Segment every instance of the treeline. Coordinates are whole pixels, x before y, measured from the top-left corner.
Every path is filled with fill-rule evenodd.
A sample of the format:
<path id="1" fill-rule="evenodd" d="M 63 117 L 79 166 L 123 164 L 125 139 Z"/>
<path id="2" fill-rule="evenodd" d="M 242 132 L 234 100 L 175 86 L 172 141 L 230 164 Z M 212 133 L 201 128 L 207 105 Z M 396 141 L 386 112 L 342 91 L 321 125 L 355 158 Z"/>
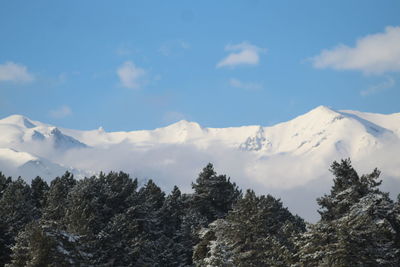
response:
<path id="1" fill-rule="evenodd" d="M 29 185 L 20 178 L 13 180 L 0 173 L 0 265 L 13 266 L 230 266 L 400 266 L 400 203 L 392 201 L 386 193 L 380 190 L 379 171 L 375 169 L 371 174 L 359 176 L 352 166 L 349 159 L 331 164 L 334 181 L 331 191 L 317 200 L 321 218 L 316 224 L 307 224 L 299 216 L 291 214 L 281 201 L 270 195 L 258 196 L 250 189 L 244 193 L 224 175 L 218 175 L 210 163 L 206 166 L 192 185 L 193 194 L 182 194 L 177 186 L 167 196 L 151 179 L 143 187 L 138 187 L 138 181 L 121 172 L 114 172 L 77 180 L 69 172 L 52 180 L 50 186 L 38 176 Z"/>

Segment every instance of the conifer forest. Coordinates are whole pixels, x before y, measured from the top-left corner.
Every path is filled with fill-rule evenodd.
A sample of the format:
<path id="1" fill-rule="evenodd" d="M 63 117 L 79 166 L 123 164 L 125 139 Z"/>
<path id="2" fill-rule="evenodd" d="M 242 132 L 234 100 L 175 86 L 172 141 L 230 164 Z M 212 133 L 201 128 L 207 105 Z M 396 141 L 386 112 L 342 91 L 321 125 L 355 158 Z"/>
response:
<path id="1" fill-rule="evenodd" d="M 388 193 L 380 191 L 380 171 L 375 169 L 369 174 L 359 175 L 352 166 L 350 159 L 345 159 L 338 162 L 333 162 L 330 168 L 333 180 L 331 190 L 316 200 L 319 206 L 320 220 L 315 223 L 308 223 L 288 210 L 280 200 L 270 195 L 258 195 L 251 189 L 243 191 L 225 175 L 217 174 L 212 164 L 206 165 L 192 184 L 193 193 L 182 193 L 176 185 L 171 192 L 165 192 L 151 179 L 140 187 L 137 180 L 122 172 L 101 173 L 85 179 L 75 179 L 69 171 L 47 184 L 41 177 L 34 178 L 29 186 L 22 178 L 13 179 L 0 173 L 0 266 L 181 266 L 220 266 L 224 267 L 279 266 L 400 266 L 400 199 L 393 200 Z"/>

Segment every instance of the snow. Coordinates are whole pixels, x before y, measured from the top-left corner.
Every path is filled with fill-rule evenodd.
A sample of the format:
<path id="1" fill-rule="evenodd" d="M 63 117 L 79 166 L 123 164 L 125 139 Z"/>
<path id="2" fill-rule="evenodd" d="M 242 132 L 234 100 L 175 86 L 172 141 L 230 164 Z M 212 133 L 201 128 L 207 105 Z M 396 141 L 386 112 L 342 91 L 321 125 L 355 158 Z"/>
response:
<path id="1" fill-rule="evenodd" d="M 357 116 L 365 120 L 381 126 L 382 127 L 388 129 L 392 131 L 398 135 L 400 135 L 400 113 L 386 114 L 369 113 L 349 110 L 342 110 L 341 112 L 344 114 L 352 114 Z"/>
<path id="2" fill-rule="evenodd" d="M 11 166 L 18 167 L 24 164 L 29 161 L 39 160 L 38 159 L 38 158 L 28 153 L 24 152 L 20 152 L 10 148 L 0 148 L 0 161 L 4 161 L 11 165 Z"/>
<path id="3" fill-rule="evenodd" d="M 8 117 L 1 120 L 0 119 L 0 123 L 5 124 L 17 125 L 17 126 L 25 128 L 32 128 L 36 126 L 34 123 L 27 118 L 21 115 L 12 115 Z"/>
<path id="4" fill-rule="evenodd" d="M 121 170 L 143 178 L 153 178 L 167 190 L 176 184 L 184 191 L 190 190 L 190 183 L 194 180 L 201 169 L 209 162 L 213 162 L 218 173 L 226 173 L 242 188 L 253 188 L 259 193 L 272 193 L 283 199 L 296 212 L 304 205 L 315 205 L 315 198 L 321 195 L 329 189 L 332 179 L 328 169 L 333 160 L 350 157 L 357 170 L 361 173 L 367 173 L 377 166 L 392 182 L 392 190 L 396 189 L 395 185 L 400 186 L 400 159 L 397 154 L 400 149 L 400 113 L 388 114 L 378 114 L 347 110 L 337 111 L 325 106 L 320 106 L 289 121 L 266 127 L 259 125 L 223 128 L 206 128 L 197 123 L 183 120 L 165 127 L 149 130 L 108 132 L 101 128 L 86 131 L 60 128 L 19 115 L 13 115 L 0 120 L 0 170 L 7 170 L 14 175 L 21 171 L 21 164 L 27 164 L 32 174 L 60 175 L 60 170 L 73 169 L 82 174 L 102 171 Z"/>

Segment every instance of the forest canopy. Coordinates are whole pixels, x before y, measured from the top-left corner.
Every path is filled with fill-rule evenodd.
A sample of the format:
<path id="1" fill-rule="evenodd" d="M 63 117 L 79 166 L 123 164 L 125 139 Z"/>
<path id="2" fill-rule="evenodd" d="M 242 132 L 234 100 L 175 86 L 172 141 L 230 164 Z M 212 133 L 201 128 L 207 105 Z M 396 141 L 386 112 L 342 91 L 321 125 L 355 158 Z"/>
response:
<path id="1" fill-rule="evenodd" d="M 310 266 L 400 266 L 400 203 L 391 199 L 388 193 L 380 191 L 380 170 L 374 169 L 371 173 L 360 176 L 352 166 L 349 158 L 332 164 L 333 185 L 330 192 L 318 198 L 320 220 L 313 224 L 307 223 L 299 216 L 291 213 L 280 200 L 270 195 L 257 195 L 250 188 L 244 192 L 225 175 L 217 174 L 212 164 L 206 165 L 192 184 L 193 193 L 183 194 L 176 185 L 168 195 L 151 179 L 139 188 L 137 180 L 122 172 L 110 172 L 78 180 L 69 172 L 52 180 L 49 186 L 41 177 L 34 178 L 29 186 L 22 178 L 13 179 L 0 173 L 0 266 Z"/>

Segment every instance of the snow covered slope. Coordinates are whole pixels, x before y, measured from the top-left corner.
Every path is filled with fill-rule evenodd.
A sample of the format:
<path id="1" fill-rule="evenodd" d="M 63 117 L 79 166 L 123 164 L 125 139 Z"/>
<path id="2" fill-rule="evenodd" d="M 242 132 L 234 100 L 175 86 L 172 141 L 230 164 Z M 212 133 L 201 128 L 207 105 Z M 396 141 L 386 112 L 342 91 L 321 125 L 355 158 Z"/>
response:
<path id="1" fill-rule="evenodd" d="M 56 154 L 64 154 L 68 149 L 86 148 L 86 145 L 71 137 L 63 134 L 58 128 L 42 123 L 34 121 L 20 115 L 13 115 L 0 120 L 0 170 L 8 175 L 16 177 L 21 176 L 29 180 L 37 176 L 40 176 L 48 180 L 62 174 L 67 170 L 75 172 L 79 177 L 86 173 L 74 169 L 70 167 L 65 167 L 60 164 L 55 163 L 50 160 Z"/>
<path id="2" fill-rule="evenodd" d="M 315 203 L 315 198 L 328 191 L 332 180 L 328 169 L 333 160 L 350 157 L 355 167 L 361 172 L 370 172 L 375 166 L 381 170 L 386 183 L 395 194 L 400 192 L 400 113 L 385 115 L 346 110 L 337 111 L 321 105 L 305 114 L 283 123 L 268 127 L 258 125 L 227 128 L 205 128 L 194 122 L 181 121 L 159 129 L 125 132 L 107 132 L 102 128 L 86 131 L 59 128 L 18 115 L 14 115 L 0 120 L 0 170 L 13 175 L 20 175 L 29 180 L 37 175 L 49 178 L 59 175 L 66 169 L 72 169 L 81 175 L 101 171 L 122 170 L 143 178 L 153 178 L 167 189 L 176 184 L 185 190 L 190 190 L 190 184 L 201 169 L 209 162 L 214 162 L 217 172 L 229 174 L 241 186 L 254 188 L 260 193 L 273 193 L 279 196 L 295 211 L 301 210 L 301 205 Z"/>
<path id="3" fill-rule="evenodd" d="M 63 134 L 58 128 L 42 123 L 34 121 L 20 115 L 13 115 L 0 120 L 0 129 L 1 135 L 0 144 L 1 146 L 25 144 L 28 146 L 32 144 L 41 142 L 41 144 L 45 143 L 54 147 L 54 149 L 60 149 L 81 148 L 86 147 L 86 145 L 71 137 Z"/>
<path id="4" fill-rule="evenodd" d="M 20 152 L 13 149 L 7 148 L 0 148 L 0 168 L 2 172 L 17 179 L 18 176 L 30 178 L 33 178 L 37 176 L 44 177 L 48 182 L 52 181 L 49 179 L 56 177 L 53 175 L 59 175 L 67 171 L 75 171 L 79 176 L 80 172 L 75 170 L 70 169 L 51 162 L 43 158 L 38 157 L 26 152 Z"/>

